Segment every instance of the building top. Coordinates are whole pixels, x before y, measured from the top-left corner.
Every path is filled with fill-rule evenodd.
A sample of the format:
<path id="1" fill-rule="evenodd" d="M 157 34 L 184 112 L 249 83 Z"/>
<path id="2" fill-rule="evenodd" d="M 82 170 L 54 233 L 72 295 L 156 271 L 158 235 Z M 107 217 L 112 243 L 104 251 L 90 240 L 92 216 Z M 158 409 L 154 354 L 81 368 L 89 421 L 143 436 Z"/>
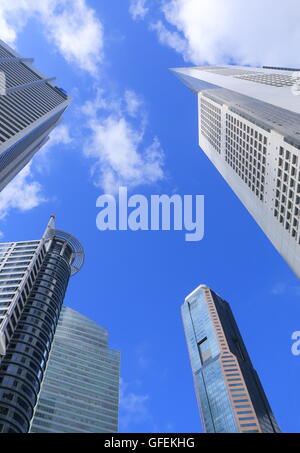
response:
<path id="1" fill-rule="evenodd" d="M 72 252 L 73 256 L 70 264 L 71 268 L 71 275 L 73 275 L 79 271 L 82 267 L 84 262 L 84 250 L 80 242 L 72 235 L 62 230 L 56 229 L 55 224 L 55 216 L 51 215 L 49 222 L 44 233 L 43 238 L 47 241 L 54 239 L 63 240 L 67 245 L 71 247 Z"/>
<path id="2" fill-rule="evenodd" d="M 299 114 L 266 103 L 232 91 L 220 88 L 206 90 L 202 93 L 206 97 L 221 105 L 226 105 L 229 109 L 231 111 L 238 114 L 244 118 L 260 127 L 268 132 L 274 130 L 283 136 L 285 141 L 300 150 L 300 119 Z"/>
<path id="3" fill-rule="evenodd" d="M 186 296 L 185 301 L 186 301 L 191 297 L 196 294 L 199 290 L 208 289 L 210 288 L 205 284 L 201 284 L 196 288 L 191 292 L 191 293 Z"/>
<path id="4" fill-rule="evenodd" d="M 77 273 L 82 267 L 84 260 L 84 251 L 82 246 L 76 238 L 68 233 L 56 229 L 54 215 L 50 219 L 42 239 L 34 241 L 3 243 L 0 244 L 0 279 L 2 284 L 1 291 L 0 328 L 0 356 L 5 355 L 6 347 L 14 331 L 21 314 L 26 300 L 33 288 L 34 282 L 42 265 L 48 252 L 58 254 L 63 261 L 69 266 L 68 276 Z"/>
<path id="5" fill-rule="evenodd" d="M 218 66 L 202 66 L 174 68 L 171 69 L 181 81 L 196 93 L 205 89 L 219 87 L 224 88 L 291 111 L 300 114 L 300 96 L 295 95 L 293 88 L 300 82 L 300 78 L 296 70 L 294 74 L 291 70 L 277 69 L 249 67 L 226 65 Z"/>
<path id="6" fill-rule="evenodd" d="M 61 88 L 56 86 L 55 82 L 56 78 L 54 77 L 48 77 L 39 70 L 33 65 L 34 59 L 32 58 L 25 58 L 18 54 L 16 50 L 7 45 L 5 42 L 0 39 L 0 45 L 1 49 L 0 56 L 0 71 L 2 71 L 7 75 L 9 64 L 14 64 L 18 63 L 27 69 L 27 73 L 31 72 L 35 75 L 38 80 L 43 80 L 48 85 L 55 91 L 60 94 L 63 100 L 71 100 L 66 91 Z M 10 86 L 6 88 L 11 88 Z"/>

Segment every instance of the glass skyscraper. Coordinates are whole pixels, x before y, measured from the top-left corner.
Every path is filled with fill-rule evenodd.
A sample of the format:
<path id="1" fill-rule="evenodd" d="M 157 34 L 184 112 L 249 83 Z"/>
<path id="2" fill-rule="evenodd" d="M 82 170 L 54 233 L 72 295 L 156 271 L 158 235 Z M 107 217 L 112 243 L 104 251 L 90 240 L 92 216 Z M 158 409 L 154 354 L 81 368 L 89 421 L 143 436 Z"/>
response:
<path id="1" fill-rule="evenodd" d="M 206 66 L 174 69 L 175 73 L 184 84 L 197 94 L 198 100 L 199 134 L 199 144 L 201 148 L 241 201 L 294 272 L 300 279 L 300 105 L 299 88 L 300 72 L 284 68 L 259 68 L 222 65 L 224 66 Z"/>
<path id="2" fill-rule="evenodd" d="M 23 58 L 12 49 L 0 40 L 0 191 L 4 188 L 26 165 L 40 148 L 48 141 L 50 133 L 59 123 L 64 112 L 70 103 L 70 99 L 64 91 L 56 86 L 54 77 L 49 78 L 40 73 L 32 64 L 33 60 L 29 58 Z"/>
<path id="3" fill-rule="evenodd" d="M 37 405 L 30 432 L 35 433 L 57 433 L 80 432 L 85 433 L 118 432 L 119 374 L 120 353 L 108 348 L 108 332 L 86 317 L 67 307 L 63 307 L 60 316 Z"/>
<path id="4" fill-rule="evenodd" d="M 70 277 L 80 270 L 83 263 L 84 255 L 82 247 L 76 238 L 65 232 L 55 228 L 54 217 L 51 217 L 42 239 L 33 241 L 4 243 L 0 244 L 0 433 L 24 433 L 28 432 L 49 356 L 65 293 Z"/>
<path id="5" fill-rule="evenodd" d="M 201 285 L 187 296 L 181 310 L 192 370 L 196 395 L 204 429 L 208 433 L 275 433 L 280 431 L 269 404 L 258 376 L 252 364 L 231 310 L 229 304 L 205 285 Z"/>

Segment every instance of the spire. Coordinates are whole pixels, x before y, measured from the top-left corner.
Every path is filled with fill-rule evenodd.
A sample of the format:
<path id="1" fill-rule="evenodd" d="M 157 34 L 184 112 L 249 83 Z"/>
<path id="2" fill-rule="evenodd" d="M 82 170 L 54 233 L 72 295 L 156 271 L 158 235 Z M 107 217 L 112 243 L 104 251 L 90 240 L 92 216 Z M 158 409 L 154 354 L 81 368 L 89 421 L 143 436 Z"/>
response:
<path id="1" fill-rule="evenodd" d="M 55 230 L 55 216 L 56 215 L 52 214 L 48 223 L 45 231 L 43 235 L 43 238 L 45 238 L 49 237 L 51 232 L 54 230 Z"/>
<path id="2" fill-rule="evenodd" d="M 207 82 L 198 76 L 200 75 L 199 70 L 195 67 L 182 67 L 178 68 L 169 68 L 179 80 L 185 85 L 194 93 L 196 94 L 204 90 L 214 88 L 218 87 L 212 83 Z"/>

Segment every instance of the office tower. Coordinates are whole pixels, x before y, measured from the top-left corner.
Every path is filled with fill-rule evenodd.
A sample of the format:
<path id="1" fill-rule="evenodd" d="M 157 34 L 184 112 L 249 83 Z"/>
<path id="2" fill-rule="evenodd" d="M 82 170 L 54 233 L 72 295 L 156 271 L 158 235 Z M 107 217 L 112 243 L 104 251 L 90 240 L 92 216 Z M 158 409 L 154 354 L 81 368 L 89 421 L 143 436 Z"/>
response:
<path id="1" fill-rule="evenodd" d="M 26 165 L 40 148 L 47 142 L 50 134 L 60 121 L 63 113 L 69 104 L 70 99 L 63 90 L 55 86 L 54 78 L 47 78 L 32 66 L 32 59 L 23 58 L 10 48 L 2 41 L 0 41 L 0 191 L 4 188 Z M 3 93 L 3 85 L 5 79 L 5 88 Z"/>
<path id="2" fill-rule="evenodd" d="M 108 334 L 106 330 L 84 316 L 69 308 L 63 307 L 60 316 L 38 402 L 32 423 L 30 432 L 39 433 L 57 433 L 78 432 L 85 433 L 118 432 L 119 376 L 119 369 L 120 357 L 119 352 L 107 348 Z"/>
<path id="3" fill-rule="evenodd" d="M 83 263 L 84 255 L 82 247 L 76 238 L 65 232 L 55 228 L 54 218 L 52 215 L 42 239 L 33 241 L 4 243 L 0 244 L 0 424 L 0 432 L 22 433 L 28 432 L 51 348 L 65 293 L 70 277 L 79 271 Z"/>
<path id="4" fill-rule="evenodd" d="M 280 432 L 257 374 L 252 364 L 231 310 L 229 304 L 205 285 L 201 285 L 190 294 L 186 298 L 181 308 L 184 327 L 193 375 L 196 394 L 203 425 L 205 432 L 210 433 L 271 433 Z"/>
<path id="5" fill-rule="evenodd" d="M 199 133 L 199 145 L 236 194 L 296 275 L 300 278 L 300 100 L 300 92 L 296 89 L 300 79 L 300 72 L 287 69 L 273 68 L 255 68 L 232 66 L 180 68 L 174 70 L 176 74 L 198 97 Z"/>

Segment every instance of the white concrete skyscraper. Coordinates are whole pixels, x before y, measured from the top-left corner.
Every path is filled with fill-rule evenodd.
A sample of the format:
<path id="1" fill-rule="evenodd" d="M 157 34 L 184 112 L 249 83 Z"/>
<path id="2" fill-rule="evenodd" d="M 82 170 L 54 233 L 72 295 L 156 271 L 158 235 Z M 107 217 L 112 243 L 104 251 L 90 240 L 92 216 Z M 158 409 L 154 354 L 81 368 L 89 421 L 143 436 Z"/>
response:
<path id="1" fill-rule="evenodd" d="M 294 272 L 300 279 L 300 100 L 299 92 L 300 72 L 290 68 L 258 68 L 234 66 L 203 66 L 172 69 L 182 82 L 198 95 L 199 132 L 199 145 L 221 174 Z"/>
<path id="2" fill-rule="evenodd" d="M 0 191 L 22 170 L 35 154 L 47 141 L 51 132 L 60 121 L 63 113 L 70 103 L 70 99 L 63 90 L 57 87 L 54 82 L 55 78 L 47 78 L 32 66 L 32 59 L 23 58 L 0 40 L 0 171 Z"/>

